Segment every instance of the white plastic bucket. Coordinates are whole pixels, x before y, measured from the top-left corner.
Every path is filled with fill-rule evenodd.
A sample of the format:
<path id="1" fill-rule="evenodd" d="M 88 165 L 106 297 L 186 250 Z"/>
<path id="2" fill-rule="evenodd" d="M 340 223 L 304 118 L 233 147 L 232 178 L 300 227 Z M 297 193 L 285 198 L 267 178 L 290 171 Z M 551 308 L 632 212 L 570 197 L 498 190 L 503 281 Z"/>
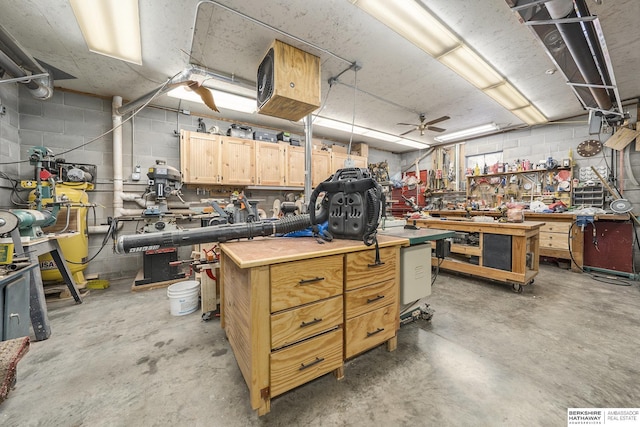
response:
<path id="1" fill-rule="evenodd" d="M 199 303 L 200 282 L 196 280 L 191 280 L 187 281 L 183 281 L 170 285 L 167 290 L 167 295 L 170 301 L 170 309 L 171 315 L 178 316 L 189 314 L 197 310 Z"/>

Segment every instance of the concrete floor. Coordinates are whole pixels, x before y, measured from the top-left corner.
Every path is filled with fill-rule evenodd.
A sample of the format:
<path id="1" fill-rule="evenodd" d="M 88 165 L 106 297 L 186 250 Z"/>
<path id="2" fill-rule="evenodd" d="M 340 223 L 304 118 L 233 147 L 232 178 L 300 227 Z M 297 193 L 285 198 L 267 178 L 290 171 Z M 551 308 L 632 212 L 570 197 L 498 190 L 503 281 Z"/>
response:
<path id="1" fill-rule="evenodd" d="M 508 286 L 441 273 L 429 302 L 436 312 L 431 322 L 420 321 L 401 327 L 397 351 L 389 353 L 381 346 L 345 364 L 345 380 L 339 381 L 329 374 L 272 400 L 271 412 L 260 419 L 250 408 L 247 389 L 218 320 L 201 322 L 199 313 L 172 318 L 164 289 L 132 294 L 129 280 L 114 284 L 106 291 L 92 290 L 81 306 L 67 300 L 48 305 L 53 332 L 50 340 L 35 342 L 19 365 L 17 386 L 0 406 L 0 426 L 238 426 L 261 425 L 288 426 L 354 426 L 365 425 L 420 426 L 424 425 L 453 426 L 537 426 L 566 425 L 567 407 L 639 407 L 640 292 L 637 281 L 627 288 L 595 281 L 591 277 L 544 265 L 533 286 L 527 286 L 522 294 L 515 294 Z"/>

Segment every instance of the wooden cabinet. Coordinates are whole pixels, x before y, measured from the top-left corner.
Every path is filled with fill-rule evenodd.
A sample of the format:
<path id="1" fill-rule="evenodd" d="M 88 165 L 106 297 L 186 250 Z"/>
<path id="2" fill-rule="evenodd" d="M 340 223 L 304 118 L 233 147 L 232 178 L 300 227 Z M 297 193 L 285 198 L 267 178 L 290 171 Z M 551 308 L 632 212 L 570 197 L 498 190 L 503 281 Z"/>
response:
<path id="1" fill-rule="evenodd" d="M 278 143 L 255 141 L 255 146 L 256 150 L 255 159 L 257 181 L 256 185 L 275 186 L 281 186 L 285 185 L 285 173 L 286 151 L 287 145 Z"/>
<path id="2" fill-rule="evenodd" d="M 375 250 L 364 251 L 346 254 L 345 301 L 345 358 L 349 359 L 394 337 L 399 326 L 399 287 L 396 283 L 396 268 L 399 264 L 399 252 L 393 248 L 382 248 L 380 252 L 380 258 L 377 263 Z"/>
<path id="3" fill-rule="evenodd" d="M 380 262 L 376 263 L 375 250 L 357 241 L 340 239 L 320 245 L 312 238 L 258 239 L 221 244 L 221 322 L 249 390 L 251 405 L 261 416 L 269 412 L 271 398 L 333 371 L 338 380 L 344 376 L 344 360 L 386 342 L 388 351 L 396 349 L 399 324 L 399 253 L 401 245 L 409 245 L 406 239 L 389 236 L 379 236 Z"/>
<path id="4" fill-rule="evenodd" d="M 251 185 L 255 183 L 255 141 L 181 130 L 180 142 L 180 166 L 185 184 L 206 184 Z"/>
<path id="5" fill-rule="evenodd" d="M 183 182 L 189 184 L 220 184 L 220 171 L 221 167 L 220 158 L 220 145 L 218 136 L 205 133 L 201 133 L 182 130 L 180 134 L 180 169 L 183 175 Z"/>
<path id="6" fill-rule="evenodd" d="M 327 151 L 318 150 L 314 150 L 312 154 L 312 187 L 317 187 L 320 183 L 324 181 L 331 176 L 332 172 L 331 165 L 331 152 Z"/>
<path id="7" fill-rule="evenodd" d="M 180 137 L 180 166 L 184 184 L 282 187 L 304 187 L 305 175 L 305 147 L 293 146 L 283 143 L 273 143 L 181 130 Z M 344 167 L 344 162 L 348 157 L 346 153 L 333 153 L 328 151 L 312 150 L 312 188 L 316 186 L 331 176 L 336 170 Z M 367 157 L 351 156 L 356 167 L 367 168 Z"/>
<path id="8" fill-rule="evenodd" d="M 286 162 L 285 185 L 288 186 L 304 187 L 305 181 L 305 147 L 286 145 Z"/>
<path id="9" fill-rule="evenodd" d="M 221 136 L 220 139 L 220 153 L 221 169 L 220 184 L 248 186 L 256 183 L 255 163 L 255 141 L 237 138 Z"/>

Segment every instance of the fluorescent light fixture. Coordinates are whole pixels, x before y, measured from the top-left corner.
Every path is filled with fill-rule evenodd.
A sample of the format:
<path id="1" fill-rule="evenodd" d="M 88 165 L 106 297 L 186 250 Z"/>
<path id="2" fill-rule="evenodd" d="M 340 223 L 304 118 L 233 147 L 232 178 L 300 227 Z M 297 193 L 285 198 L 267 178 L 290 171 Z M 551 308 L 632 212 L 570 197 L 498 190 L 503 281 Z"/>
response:
<path id="1" fill-rule="evenodd" d="M 232 110 L 250 114 L 256 113 L 257 107 L 256 101 L 257 100 L 222 91 L 206 88 L 211 91 L 217 108 Z M 179 86 L 167 92 L 167 95 L 171 97 L 199 103 L 203 103 L 201 97 L 196 93 L 188 89 L 184 86 Z"/>
<path id="2" fill-rule="evenodd" d="M 353 129 L 354 134 L 393 143 L 418 149 L 428 148 L 431 145 L 399 137 L 391 134 L 390 134 L 359 126 L 352 126 L 352 124 L 340 121 L 319 116 L 315 116 L 313 123 L 313 126 L 323 127 L 351 133 Z"/>
<path id="3" fill-rule="evenodd" d="M 526 123 L 530 125 L 544 123 L 549 120 L 534 106 L 492 66 L 488 63 L 435 16 L 431 14 L 419 0 L 349 0 L 354 4 L 448 67 L 473 85 L 487 94 Z"/>
<path id="4" fill-rule="evenodd" d="M 91 52 L 93 52 L 140 65 L 142 64 L 140 26 L 138 0 L 69 0 L 85 40 Z"/>
<path id="5" fill-rule="evenodd" d="M 499 130 L 499 126 L 494 123 L 487 124 L 450 133 L 437 136 L 434 139 L 439 142 L 446 142 L 468 138 L 474 136 L 478 136 Z"/>

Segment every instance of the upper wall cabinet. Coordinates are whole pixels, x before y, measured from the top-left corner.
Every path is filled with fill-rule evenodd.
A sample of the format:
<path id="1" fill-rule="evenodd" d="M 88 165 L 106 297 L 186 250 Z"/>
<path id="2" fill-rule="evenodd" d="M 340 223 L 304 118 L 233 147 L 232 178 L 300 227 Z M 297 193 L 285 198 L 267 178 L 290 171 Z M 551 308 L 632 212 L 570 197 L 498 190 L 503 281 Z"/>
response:
<path id="1" fill-rule="evenodd" d="M 281 186 L 286 185 L 285 173 L 286 151 L 288 144 L 267 142 L 259 141 L 255 141 L 256 153 L 256 165 L 257 185 L 272 186 Z"/>
<path id="2" fill-rule="evenodd" d="M 305 147 L 286 145 L 286 163 L 285 186 L 304 187 L 305 175 Z"/>
<path id="3" fill-rule="evenodd" d="M 189 184 L 204 184 L 251 185 L 255 184 L 255 148 L 254 141 L 182 130 L 180 141 L 180 165 L 184 183 Z"/>
<path id="4" fill-rule="evenodd" d="M 255 151 L 255 141 L 231 137 L 220 136 L 220 144 L 221 176 L 220 183 L 222 184 L 247 186 L 256 184 Z"/>
<path id="5" fill-rule="evenodd" d="M 220 158 L 220 143 L 219 136 L 202 133 L 181 130 L 180 137 L 180 169 L 183 175 L 184 183 L 191 184 L 220 184 L 221 167 Z"/>
<path id="6" fill-rule="evenodd" d="M 181 130 L 180 143 L 180 167 L 185 184 L 254 186 L 275 187 L 304 187 L 305 173 L 305 148 L 282 143 L 273 143 Z M 312 150 L 312 186 L 314 187 L 331 176 L 336 170 L 344 167 L 344 162 L 348 157 L 346 153 Z M 355 167 L 367 168 L 367 157 L 351 156 Z"/>

